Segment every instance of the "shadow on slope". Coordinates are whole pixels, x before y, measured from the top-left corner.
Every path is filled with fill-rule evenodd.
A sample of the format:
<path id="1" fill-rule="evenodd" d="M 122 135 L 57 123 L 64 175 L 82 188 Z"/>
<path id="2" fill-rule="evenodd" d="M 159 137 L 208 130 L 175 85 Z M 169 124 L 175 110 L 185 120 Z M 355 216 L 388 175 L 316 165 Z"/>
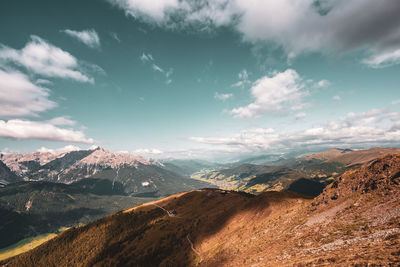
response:
<path id="1" fill-rule="evenodd" d="M 183 266 L 195 265 L 204 259 L 202 255 L 195 249 L 201 244 L 207 244 L 209 239 L 222 231 L 227 231 L 225 238 L 237 232 L 249 219 L 262 221 L 281 206 L 292 206 L 299 199 L 306 199 L 306 197 L 290 192 L 271 192 L 263 193 L 255 197 L 248 194 L 242 194 L 214 189 L 204 189 L 173 195 L 159 201 L 144 204 L 126 211 L 117 213 L 82 227 L 71 229 L 65 232 L 58 237 L 26 253 L 5 261 L 6 266 L 46 266 L 59 265 L 72 266 L 76 265 L 91 266 Z M 209 244 L 212 248 L 208 251 L 221 257 L 212 257 L 219 262 L 207 263 L 218 265 L 225 261 L 223 249 Z M 235 225 L 230 224 L 231 220 L 240 222 Z M 233 228 L 228 229 L 227 224 Z"/>

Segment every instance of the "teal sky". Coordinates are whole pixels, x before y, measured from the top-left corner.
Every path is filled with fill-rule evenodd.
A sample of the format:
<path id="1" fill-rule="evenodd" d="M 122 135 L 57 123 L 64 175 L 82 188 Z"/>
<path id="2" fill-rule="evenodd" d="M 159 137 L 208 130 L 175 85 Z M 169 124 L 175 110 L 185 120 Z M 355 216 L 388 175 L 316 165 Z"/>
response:
<path id="1" fill-rule="evenodd" d="M 378 6 L 372 1 L 293 1 L 285 0 L 278 4 L 273 1 L 216 0 L 200 1 L 156 0 L 151 5 L 145 0 L 30 1 L 2 0 L 0 7 L 0 150 L 5 151 L 31 152 L 36 150 L 61 151 L 98 145 L 115 152 L 126 151 L 150 157 L 198 157 L 215 158 L 338 147 L 363 148 L 374 146 L 400 146 L 400 17 L 400 4 L 394 0 L 387 0 Z"/>

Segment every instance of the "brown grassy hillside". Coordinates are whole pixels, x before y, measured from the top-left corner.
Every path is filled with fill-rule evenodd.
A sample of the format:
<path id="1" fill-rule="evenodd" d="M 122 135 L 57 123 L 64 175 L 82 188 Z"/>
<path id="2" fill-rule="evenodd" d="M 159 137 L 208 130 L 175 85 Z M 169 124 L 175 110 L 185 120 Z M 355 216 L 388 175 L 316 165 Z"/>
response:
<path id="1" fill-rule="evenodd" d="M 52 240 L 28 252 L 2 262 L 7 266 L 194 266 L 339 266 L 375 264 L 379 266 L 399 266 L 400 259 L 400 154 L 385 156 L 359 168 L 350 170 L 330 184 L 319 197 L 312 199 L 290 192 L 266 192 L 255 197 L 247 194 L 210 189 L 192 191 L 171 196 L 159 201 L 142 205 L 110 216 L 85 226 L 69 230 Z"/>

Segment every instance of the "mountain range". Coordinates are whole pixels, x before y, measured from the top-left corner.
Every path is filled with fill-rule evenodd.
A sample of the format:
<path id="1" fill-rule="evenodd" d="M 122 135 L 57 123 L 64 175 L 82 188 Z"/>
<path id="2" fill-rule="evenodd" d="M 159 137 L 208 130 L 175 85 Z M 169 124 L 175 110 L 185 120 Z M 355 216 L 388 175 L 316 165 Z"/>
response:
<path id="1" fill-rule="evenodd" d="M 366 266 L 396 266 L 400 264 L 400 154 L 389 154 L 349 170 L 334 179 L 318 197 L 314 198 L 288 191 L 277 192 L 271 191 L 262 193 L 257 196 L 245 193 L 218 189 L 208 189 L 194 190 L 169 196 L 160 200 L 143 204 L 114 214 L 84 226 L 74 227 L 42 245 L 28 252 L 6 260 L 0 263 L 6 266 L 182 266 Z"/>
<path id="2" fill-rule="evenodd" d="M 99 147 L 94 149 L 74 151 L 58 154 L 47 153 L 17 154 L 2 154 L 1 159 L 17 176 L 7 179 L 8 183 L 19 180 L 30 181 L 44 181 L 69 184 L 75 182 L 85 179 L 105 179 L 111 181 L 113 186 L 117 183 L 123 187 L 123 193 L 135 196 L 148 196 L 157 197 L 166 195 L 195 188 L 204 187 L 208 185 L 207 183 L 187 179 L 181 175 L 163 168 L 160 164 L 151 162 L 142 157 L 126 153 L 113 153 Z"/>

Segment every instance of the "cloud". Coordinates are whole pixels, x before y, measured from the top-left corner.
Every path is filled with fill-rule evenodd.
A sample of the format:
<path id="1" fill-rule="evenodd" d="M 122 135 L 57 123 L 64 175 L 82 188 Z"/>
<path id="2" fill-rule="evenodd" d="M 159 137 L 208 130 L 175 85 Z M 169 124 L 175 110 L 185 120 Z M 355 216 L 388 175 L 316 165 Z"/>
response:
<path id="1" fill-rule="evenodd" d="M 397 50 L 378 53 L 364 60 L 363 59 L 363 63 L 373 68 L 381 68 L 391 66 L 400 63 L 400 49 L 395 49 Z"/>
<path id="2" fill-rule="evenodd" d="M 42 146 L 42 147 L 36 150 L 37 152 L 44 153 L 48 152 L 54 154 L 60 154 L 69 152 L 73 151 L 77 151 L 81 150 L 81 148 L 77 146 L 72 145 L 68 145 L 60 148 L 53 149 Z"/>
<path id="3" fill-rule="evenodd" d="M 248 118 L 267 113 L 271 113 L 289 109 L 297 110 L 305 107 L 305 103 L 302 102 L 303 98 L 310 93 L 304 89 L 304 85 L 302 79 L 296 71 L 291 69 L 289 69 L 283 72 L 276 72 L 269 76 L 265 76 L 254 82 L 251 89 L 251 94 L 255 101 L 246 106 L 235 108 L 230 112 L 237 118 Z"/>
<path id="4" fill-rule="evenodd" d="M 71 120 L 70 117 L 66 117 L 65 116 L 61 117 L 57 117 L 46 121 L 48 123 L 54 125 L 65 125 L 72 126 L 76 124 L 76 121 Z"/>
<path id="5" fill-rule="evenodd" d="M 173 73 L 174 70 L 171 68 L 170 67 L 168 71 L 166 71 L 158 65 L 155 62 L 155 60 L 153 56 L 149 53 L 147 54 L 143 52 L 141 56 L 139 57 L 141 61 L 145 64 L 150 64 L 152 69 L 155 71 L 160 73 L 164 75 L 166 80 L 165 82 L 167 85 L 171 83 L 172 83 L 172 79 L 170 77 Z"/>
<path id="6" fill-rule="evenodd" d="M 152 64 L 152 66 L 153 70 L 163 73 L 164 73 L 164 70 L 162 68 L 155 64 Z"/>
<path id="7" fill-rule="evenodd" d="M 231 87 L 239 87 L 243 88 L 247 85 L 251 83 L 248 78 L 248 73 L 246 69 L 243 69 L 243 70 L 239 72 L 238 77 L 239 81 L 231 85 Z"/>
<path id="8" fill-rule="evenodd" d="M 393 106 L 394 105 L 400 104 L 400 99 L 396 99 L 398 100 L 395 100 L 391 102 Z"/>
<path id="9" fill-rule="evenodd" d="M 111 32 L 109 33 L 111 37 L 119 43 L 121 43 L 121 39 L 119 38 L 118 34 L 114 32 Z"/>
<path id="10" fill-rule="evenodd" d="M 332 99 L 338 101 L 342 100 L 340 99 L 342 98 L 338 95 L 335 95 L 335 97 L 334 95 Z"/>
<path id="11" fill-rule="evenodd" d="M 295 119 L 298 120 L 302 118 L 304 118 L 308 115 L 307 114 L 303 112 L 299 112 L 301 113 L 297 113 L 295 116 Z"/>
<path id="12" fill-rule="evenodd" d="M 45 79 L 38 79 L 34 82 L 37 84 L 42 85 L 51 85 L 54 84 L 50 81 Z"/>
<path id="13" fill-rule="evenodd" d="M 224 101 L 228 99 L 233 97 L 233 94 L 226 94 L 215 92 L 214 97 L 214 98 L 219 100 Z"/>
<path id="14" fill-rule="evenodd" d="M 24 139 L 34 139 L 50 141 L 68 142 L 79 143 L 92 143 L 95 141 L 91 138 L 87 138 L 82 131 L 78 131 L 71 129 L 61 128 L 49 122 L 31 121 L 25 120 L 15 119 L 13 120 L 7 120 L 9 121 L 0 120 L 0 137 L 1 137 L 19 140 Z"/>
<path id="15" fill-rule="evenodd" d="M 141 53 L 143 54 L 140 56 L 140 59 L 143 63 L 150 62 L 154 61 L 153 56 L 150 54 Z"/>
<path id="16" fill-rule="evenodd" d="M 322 80 L 318 82 L 315 84 L 316 89 L 317 88 L 322 88 L 327 87 L 331 85 L 330 81 L 326 80 Z"/>
<path id="17" fill-rule="evenodd" d="M 90 29 L 86 30 L 78 31 L 67 29 L 63 30 L 60 31 L 64 33 L 71 37 L 76 39 L 91 48 L 100 48 L 101 44 L 100 43 L 100 39 L 97 33 L 94 29 Z"/>
<path id="18" fill-rule="evenodd" d="M 337 121 L 332 121 L 301 130 L 297 131 L 280 132 L 256 130 L 247 130 L 231 136 L 225 137 L 191 137 L 190 140 L 199 143 L 211 145 L 210 150 L 226 151 L 230 153 L 244 153 L 251 152 L 269 153 L 287 151 L 293 151 L 297 149 L 311 149 L 331 147 L 355 147 L 388 146 L 399 145 L 400 141 L 400 112 L 393 112 L 386 109 L 375 109 L 364 112 L 358 113 L 349 113 L 346 117 L 342 118 Z"/>
<path id="19" fill-rule="evenodd" d="M 377 55 L 388 49 L 399 49 L 400 43 L 400 33 L 399 29 L 400 21 L 400 2 L 396 0 L 385 0 L 381 1 L 369 0 L 336 1 L 332 0 L 211 0 L 200 1 L 186 0 L 158 0 L 150 2 L 146 0 L 107 0 L 111 3 L 124 10 L 126 14 L 142 21 L 166 28 L 174 29 L 197 29 L 201 31 L 205 29 L 211 30 L 223 26 L 230 26 L 242 35 L 245 41 L 273 43 L 284 49 L 287 55 L 298 55 L 304 52 L 347 52 L 357 50 L 366 51 Z"/>
<path id="20" fill-rule="evenodd" d="M 151 149 L 144 148 L 140 149 L 136 149 L 133 153 L 139 155 L 145 156 L 160 155 L 164 153 L 164 152 L 158 149 L 153 149 L 155 148 Z"/>
<path id="21" fill-rule="evenodd" d="M 70 79 L 81 82 L 94 83 L 94 79 L 83 73 L 81 69 L 82 68 L 77 59 L 67 52 L 49 43 L 37 36 L 32 35 L 30 41 L 20 51 L 3 45 L 0 48 L 0 64 L 11 63 L 21 66 L 36 74 L 48 77 L 52 77 Z"/>
<path id="22" fill-rule="evenodd" d="M 14 70 L 4 71 L 0 68 L 0 117 L 4 118 L 9 117 L 36 116 L 40 113 L 53 108 L 57 106 L 57 104 L 49 99 L 50 93 L 48 89 L 31 82 L 27 76 Z"/>

